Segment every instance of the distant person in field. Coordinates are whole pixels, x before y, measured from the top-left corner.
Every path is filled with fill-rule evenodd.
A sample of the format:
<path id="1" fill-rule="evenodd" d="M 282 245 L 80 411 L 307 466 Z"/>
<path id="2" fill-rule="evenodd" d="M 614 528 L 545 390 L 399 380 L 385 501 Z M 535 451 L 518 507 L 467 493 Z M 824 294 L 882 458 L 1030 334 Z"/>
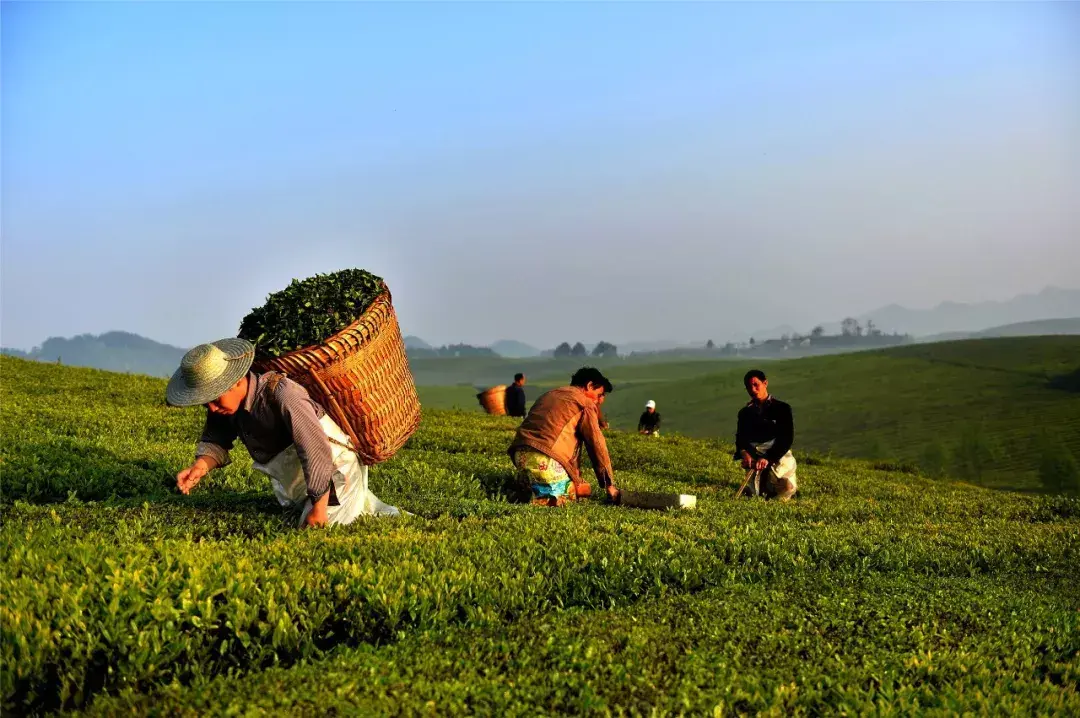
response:
<path id="1" fill-rule="evenodd" d="M 771 396 L 766 375 L 761 370 L 750 370 L 744 377 L 744 385 L 751 401 L 738 412 L 735 458 L 741 460 L 744 469 L 755 471 L 755 475 L 744 491 L 744 495 L 763 496 L 787 501 L 797 492 L 796 472 L 796 462 L 790 450 L 794 440 L 793 414 L 790 405 Z"/>
<path id="2" fill-rule="evenodd" d="M 514 378 L 514 382 L 506 388 L 505 401 L 506 412 L 509 416 L 518 417 L 526 417 L 526 397 L 524 389 L 526 378 L 523 373 L 517 373 Z"/>
<path id="3" fill-rule="evenodd" d="M 301 385 L 276 372 L 260 373 L 249 371 L 254 359 L 254 346 L 243 339 L 225 339 L 188 350 L 166 388 L 166 402 L 172 406 L 206 406 L 207 412 L 194 463 L 177 474 L 177 487 L 187 495 L 208 472 L 230 464 L 230 451 L 238 437 L 250 453 L 256 469 L 269 476 L 277 499 L 284 506 L 303 506 L 299 525 L 349 524 L 360 515 L 400 515 L 399 509 L 381 502 L 368 488 L 368 469 L 352 449 L 350 440 Z"/>
<path id="4" fill-rule="evenodd" d="M 656 410 L 656 402 L 650 399 L 646 404 L 645 409 L 639 419 L 638 432 L 643 435 L 654 436 L 659 436 L 660 430 L 661 416 Z"/>
<path id="5" fill-rule="evenodd" d="M 513 460 L 521 490 L 528 493 L 531 503 L 546 506 L 562 506 L 580 496 L 591 495 L 591 487 L 581 478 L 580 460 L 582 448 L 587 451 L 599 484 L 606 492 L 609 499 L 616 501 L 620 493 L 615 487 L 612 467 L 605 440 L 598 423 L 599 405 L 602 398 L 613 390 L 611 383 L 595 368 L 585 367 L 574 373 L 569 386 L 551 390 L 537 399 L 519 428 L 508 452 Z"/>

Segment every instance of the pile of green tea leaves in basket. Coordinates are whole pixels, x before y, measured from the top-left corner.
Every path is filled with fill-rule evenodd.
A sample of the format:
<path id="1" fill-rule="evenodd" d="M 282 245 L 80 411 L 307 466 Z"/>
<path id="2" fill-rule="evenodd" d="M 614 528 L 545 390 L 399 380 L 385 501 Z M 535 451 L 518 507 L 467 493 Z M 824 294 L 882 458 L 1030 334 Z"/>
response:
<path id="1" fill-rule="evenodd" d="M 260 353 L 275 357 L 310 346 L 319 344 L 351 324 L 360 317 L 385 288 L 382 278 L 362 269 L 349 269 L 327 274 L 319 274 L 303 280 L 294 279 L 287 288 L 269 295 L 264 305 L 251 311 L 242 321 L 237 336 L 253 343 Z"/>

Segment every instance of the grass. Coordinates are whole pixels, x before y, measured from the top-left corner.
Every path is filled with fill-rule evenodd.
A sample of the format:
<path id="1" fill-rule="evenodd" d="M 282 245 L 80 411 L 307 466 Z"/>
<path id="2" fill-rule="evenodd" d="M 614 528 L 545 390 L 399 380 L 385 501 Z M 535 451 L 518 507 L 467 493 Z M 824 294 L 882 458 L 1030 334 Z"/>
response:
<path id="1" fill-rule="evenodd" d="M 633 431 L 646 399 L 657 400 L 666 431 L 697 437 L 733 437 L 736 412 L 747 401 L 741 378 L 748 368 L 766 368 L 774 394 L 793 405 L 796 421 L 796 446 L 799 450 L 919 465 L 929 473 L 946 473 L 984 486 L 1018 490 L 1038 490 L 1040 455 L 1047 451 L 1067 452 L 1080 459 L 1080 400 L 1071 377 L 1080 369 L 1080 336 L 1054 336 L 975 340 L 916 345 L 850 354 L 759 363 L 742 360 L 681 362 L 672 364 L 613 364 L 606 368 L 618 388 L 604 406 L 613 427 Z M 480 411 L 472 389 L 421 387 L 421 396 L 431 404 Z M 537 371 L 532 395 L 569 377 Z"/>
<path id="2" fill-rule="evenodd" d="M 583 714 L 1068 713 L 1080 712 L 1080 499 L 1000 492 L 873 467 L 870 463 L 800 455 L 800 497 L 790 504 L 730 498 L 742 477 L 725 442 L 678 437 L 649 440 L 614 432 L 610 441 L 618 481 L 625 488 L 695 493 L 700 509 L 681 513 L 643 512 L 586 502 L 557 511 L 506 502 L 513 421 L 469 412 L 426 411 L 422 428 L 397 457 L 372 469 L 372 487 L 381 498 L 418 514 L 413 518 L 367 520 L 325 531 L 297 531 L 276 506 L 267 482 L 238 448 L 235 463 L 184 498 L 170 489 L 173 473 L 190 460 L 201 419 L 198 411 L 163 407 L 164 381 L 0 359 L 0 472 L 3 482 L 0 595 L 0 685 L 5 713 L 20 714 L 71 710 L 95 715 L 318 714 Z"/>

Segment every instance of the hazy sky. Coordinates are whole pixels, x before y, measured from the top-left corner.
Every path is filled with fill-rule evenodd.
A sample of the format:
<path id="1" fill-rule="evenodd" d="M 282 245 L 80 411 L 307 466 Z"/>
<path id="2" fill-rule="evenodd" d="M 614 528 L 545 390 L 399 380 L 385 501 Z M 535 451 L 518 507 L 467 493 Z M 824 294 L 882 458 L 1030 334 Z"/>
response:
<path id="1" fill-rule="evenodd" d="M 786 323 L 801 329 L 894 302 L 913 307 L 1008 297 L 1052 285 L 1080 287 L 1080 3 L 503 3 L 26 3 L 2 5 L 2 214 L 0 343 L 26 349 L 50 336 L 123 329 L 182 346 L 233 335 L 243 315 L 293 278 L 348 267 L 364 267 L 387 278 L 405 331 L 437 343 L 518 338 L 545 348 L 563 340 L 715 339 Z"/>

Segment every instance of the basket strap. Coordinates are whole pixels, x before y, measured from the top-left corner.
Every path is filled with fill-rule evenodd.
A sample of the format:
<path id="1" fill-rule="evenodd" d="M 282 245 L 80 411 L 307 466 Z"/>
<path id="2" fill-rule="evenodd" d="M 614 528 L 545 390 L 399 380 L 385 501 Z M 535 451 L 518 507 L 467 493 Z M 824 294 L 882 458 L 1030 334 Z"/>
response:
<path id="1" fill-rule="evenodd" d="M 276 371 L 266 372 L 266 382 L 267 390 L 272 394 L 275 392 L 278 386 L 283 379 L 286 378 L 284 374 Z"/>
<path id="2" fill-rule="evenodd" d="M 336 399 L 328 389 L 314 369 L 309 372 L 312 379 L 320 389 L 327 400 L 328 406 L 324 407 L 331 417 L 347 435 L 353 444 L 353 447 L 348 447 L 359 455 L 358 451 L 360 443 Z"/>
<path id="3" fill-rule="evenodd" d="M 288 378 L 283 372 L 273 371 L 265 372 L 266 389 L 272 396 L 281 382 L 281 381 Z M 330 494 L 329 505 L 334 506 L 340 505 L 336 493 L 336 488 L 331 481 L 330 488 Z M 342 444 L 331 437 L 327 436 L 328 440 L 332 443 L 338 444 L 346 448 L 351 448 Z"/>
<path id="4" fill-rule="evenodd" d="M 355 448 L 345 443 L 339 441 L 332 437 L 327 436 L 328 442 L 355 452 Z"/>
<path id="5" fill-rule="evenodd" d="M 277 371 L 266 372 L 266 385 L 269 392 L 273 393 L 282 380 L 287 378 L 285 374 Z M 332 437 L 326 436 L 330 443 L 355 451 L 355 448 Z M 326 387 L 319 381 L 320 388 L 326 393 Z M 333 416 L 330 417 L 338 424 L 338 419 Z M 345 427 L 341 427 L 347 432 L 348 431 Z M 327 397 L 331 396 L 327 391 Z"/>

